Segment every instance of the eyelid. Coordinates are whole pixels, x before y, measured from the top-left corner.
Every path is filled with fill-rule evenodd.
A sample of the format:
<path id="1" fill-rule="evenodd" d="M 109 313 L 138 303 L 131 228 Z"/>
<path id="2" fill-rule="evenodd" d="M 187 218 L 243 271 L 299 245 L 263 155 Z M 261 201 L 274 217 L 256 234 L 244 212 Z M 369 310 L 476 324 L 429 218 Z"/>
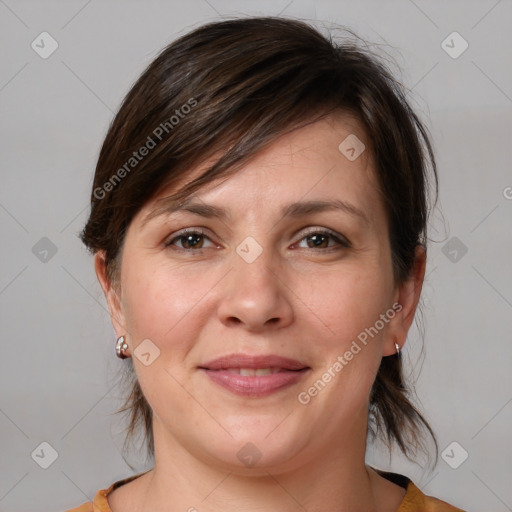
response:
<path id="1" fill-rule="evenodd" d="M 294 236 L 295 237 L 302 234 L 301 238 L 295 243 L 299 243 L 311 234 L 323 234 L 328 235 L 337 242 L 338 246 L 346 248 L 352 248 L 352 244 L 348 238 L 328 228 L 317 226 L 311 226 L 313 227 L 304 228 L 306 231 L 299 230 Z M 210 240 L 213 244 L 218 246 L 208 234 L 206 229 L 199 227 L 188 227 L 173 233 L 164 243 L 165 247 L 169 247 L 173 245 L 172 242 L 185 236 L 188 234 L 199 234 Z M 187 252 L 200 252 L 208 248 L 188 249 L 184 249 L 179 247 L 175 247 L 175 250 Z M 307 248 L 310 250 L 317 252 L 322 252 L 327 250 L 326 248 L 317 250 L 313 248 Z M 336 246 L 328 248 L 333 250 Z"/>
<path id="2" fill-rule="evenodd" d="M 352 244 L 348 238 L 343 235 L 332 230 L 328 228 L 316 226 L 317 227 L 305 228 L 308 230 L 304 232 L 301 231 L 296 234 L 302 233 L 302 237 L 297 241 L 300 242 L 306 237 L 311 234 L 325 234 L 330 236 L 339 243 L 342 247 L 348 248 L 352 248 Z M 310 250 L 315 250 L 314 248 Z M 329 248 L 332 249 L 333 247 Z"/>
<path id="3" fill-rule="evenodd" d="M 199 234 L 204 236 L 208 238 L 213 242 L 208 234 L 205 229 L 198 227 L 188 227 L 171 234 L 164 243 L 166 247 L 170 246 L 172 242 L 189 234 Z M 176 248 L 186 251 L 186 249 L 182 249 L 178 247 Z M 195 250 L 201 250 L 200 248 Z"/>

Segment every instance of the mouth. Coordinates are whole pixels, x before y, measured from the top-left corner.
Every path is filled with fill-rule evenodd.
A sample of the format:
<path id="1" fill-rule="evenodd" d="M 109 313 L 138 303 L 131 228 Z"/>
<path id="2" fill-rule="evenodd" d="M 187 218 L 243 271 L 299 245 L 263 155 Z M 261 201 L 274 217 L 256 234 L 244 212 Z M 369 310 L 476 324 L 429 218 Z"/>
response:
<path id="1" fill-rule="evenodd" d="M 297 360 L 275 355 L 252 356 L 245 354 L 232 354 L 207 362 L 197 368 L 211 379 L 210 380 L 227 390 L 239 396 L 252 397 L 260 397 L 269 395 L 297 383 L 311 368 Z"/>
<path id="2" fill-rule="evenodd" d="M 212 371 L 223 371 L 229 373 L 236 374 L 244 376 L 260 376 L 276 374 L 277 373 L 288 372 L 292 371 L 293 372 L 302 371 L 300 370 L 292 370 L 283 368 L 275 367 L 271 367 L 267 368 L 225 368 L 213 370 L 209 368 L 204 368 Z"/>
<path id="3" fill-rule="evenodd" d="M 268 370 L 272 373 L 276 373 L 281 370 L 302 370 L 309 367 L 307 365 L 298 360 L 273 354 L 262 355 L 239 354 L 235 353 L 222 356 L 207 362 L 198 367 L 202 369 L 213 370 Z"/>

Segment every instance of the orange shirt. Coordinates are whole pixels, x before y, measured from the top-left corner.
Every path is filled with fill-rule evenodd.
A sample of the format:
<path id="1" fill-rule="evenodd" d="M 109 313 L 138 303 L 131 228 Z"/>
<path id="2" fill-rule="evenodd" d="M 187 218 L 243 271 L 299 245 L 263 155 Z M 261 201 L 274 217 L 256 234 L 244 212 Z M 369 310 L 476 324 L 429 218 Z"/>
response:
<path id="1" fill-rule="evenodd" d="M 382 476 L 406 489 L 406 493 L 397 511 L 398 512 L 464 512 L 463 510 L 454 507 L 438 499 L 423 494 L 407 477 L 393 473 L 375 470 Z M 109 506 L 107 499 L 108 494 L 118 487 L 135 479 L 144 474 L 142 473 L 113 483 L 108 489 L 98 490 L 94 498 L 93 502 L 87 502 L 76 508 L 71 509 L 65 512 L 112 512 Z"/>

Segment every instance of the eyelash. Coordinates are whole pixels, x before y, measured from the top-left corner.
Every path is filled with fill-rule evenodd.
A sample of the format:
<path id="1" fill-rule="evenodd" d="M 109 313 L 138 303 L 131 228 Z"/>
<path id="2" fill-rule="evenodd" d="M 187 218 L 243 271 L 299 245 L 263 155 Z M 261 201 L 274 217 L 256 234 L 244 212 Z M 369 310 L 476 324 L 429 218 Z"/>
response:
<path id="1" fill-rule="evenodd" d="M 304 235 L 299 241 L 299 242 L 312 235 L 321 235 L 328 236 L 337 242 L 342 247 L 347 248 L 351 248 L 350 242 L 345 237 L 339 236 L 330 230 L 322 229 L 314 229 L 304 234 Z M 199 228 L 189 228 L 182 231 L 165 243 L 165 247 L 171 247 L 175 241 L 182 239 L 189 235 L 201 235 L 211 240 L 205 232 Z M 188 249 L 177 247 L 173 247 L 173 250 L 184 252 L 201 252 L 208 248 Z M 328 251 L 334 247 L 329 247 L 320 249 L 320 252 Z M 318 252 L 318 250 L 313 248 L 305 248 L 308 250 Z"/>

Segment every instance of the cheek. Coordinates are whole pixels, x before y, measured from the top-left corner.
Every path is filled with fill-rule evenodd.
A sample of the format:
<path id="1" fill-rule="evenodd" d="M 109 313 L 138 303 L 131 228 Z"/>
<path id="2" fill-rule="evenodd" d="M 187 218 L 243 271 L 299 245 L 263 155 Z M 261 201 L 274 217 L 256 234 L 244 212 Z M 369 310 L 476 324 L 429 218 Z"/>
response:
<path id="1" fill-rule="evenodd" d="M 365 265 L 356 265 L 332 272 L 328 279 L 312 276 L 308 281 L 308 300 L 303 301 L 308 305 L 310 321 L 306 327 L 312 337 L 315 331 L 311 328 L 315 320 L 319 327 L 314 342 L 316 346 L 320 364 L 315 376 L 309 384 L 313 386 L 311 398 L 320 414 L 322 410 L 330 410 L 334 418 L 343 423 L 349 421 L 349 417 L 355 417 L 367 408 L 367 402 L 382 356 L 382 341 L 387 325 L 379 318 L 391 308 L 389 291 L 390 281 L 385 268 L 376 262 L 365 261 Z M 338 404 L 333 413 L 332 404 Z M 304 389 L 307 395 L 310 395 L 308 389 Z"/>
<path id="2" fill-rule="evenodd" d="M 377 265 L 372 269 L 370 265 L 349 271 L 336 271 L 322 288 L 310 283 L 308 300 L 305 301 L 311 311 L 308 315 L 309 321 L 306 328 L 312 337 L 315 332 L 311 327 L 315 321 L 319 325 L 318 336 L 314 340 L 317 350 L 319 365 L 317 371 L 303 391 L 302 399 L 311 401 L 312 409 L 319 415 L 331 415 L 332 425 L 349 424 L 353 418 L 357 418 L 367 410 L 369 395 L 379 367 L 382 356 L 382 342 L 387 324 L 380 319 L 391 307 L 389 289 L 389 277 Z"/>
<path id="3" fill-rule="evenodd" d="M 390 306 L 389 277 L 379 265 L 355 265 L 351 268 L 338 269 L 328 275 L 310 274 L 307 280 L 307 284 L 303 281 L 296 281 L 297 294 L 308 307 L 310 319 L 316 319 L 326 344 L 342 349 L 366 329 L 370 328 Z"/>
<path id="4" fill-rule="evenodd" d="M 172 344 L 172 351 L 176 356 L 180 351 L 180 347 L 187 347 L 191 340 L 198 337 L 201 328 L 200 315 L 202 302 L 218 280 L 217 276 L 194 269 L 192 265 L 178 268 L 165 263 L 149 264 L 152 260 L 148 258 L 144 261 L 126 261 L 126 272 L 123 287 L 123 306 L 128 330 L 134 336 L 136 344 L 144 338 L 149 338 L 165 352 L 165 348 Z"/>

